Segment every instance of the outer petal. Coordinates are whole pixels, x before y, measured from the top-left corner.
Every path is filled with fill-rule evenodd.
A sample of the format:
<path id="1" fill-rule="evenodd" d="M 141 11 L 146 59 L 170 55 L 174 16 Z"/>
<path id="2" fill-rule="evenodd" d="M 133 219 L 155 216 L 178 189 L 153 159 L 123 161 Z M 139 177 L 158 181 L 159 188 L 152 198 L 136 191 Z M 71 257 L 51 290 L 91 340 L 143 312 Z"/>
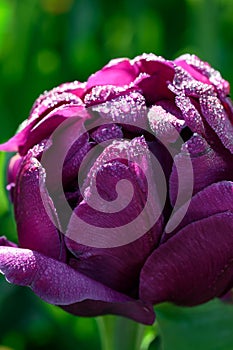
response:
<path id="1" fill-rule="evenodd" d="M 130 62 L 130 60 L 122 58 L 123 59 L 116 59 L 112 60 L 105 66 L 100 70 L 90 76 L 87 82 L 87 89 L 88 89 L 94 86 L 103 85 L 109 85 L 122 86 L 127 85 L 134 81 L 134 80 L 138 74 L 138 68 Z"/>
<path id="2" fill-rule="evenodd" d="M 135 81 L 134 84 L 140 88 L 146 100 L 148 105 L 154 105 L 158 100 L 165 99 L 173 99 L 173 94 L 168 88 L 169 83 L 173 81 L 174 73 L 173 63 L 155 55 L 151 54 L 152 55 L 145 55 L 139 56 L 134 59 L 140 70 L 141 74 Z"/>
<path id="3" fill-rule="evenodd" d="M 33 144 L 40 142 L 44 138 L 50 134 L 53 129 L 62 122 L 67 115 L 62 117 L 62 113 L 57 113 L 54 117 L 54 113 L 47 115 L 53 110 L 58 110 L 63 107 L 67 105 L 71 108 L 70 112 L 72 115 L 72 106 L 78 105 L 80 109 L 83 104 L 80 98 L 71 93 L 54 93 L 56 94 L 49 95 L 44 99 L 42 99 L 41 103 L 36 103 L 29 118 L 22 123 L 20 127 L 18 132 L 10 139 L 6 142 L 0 145 L 0 150 L 5 151 L 16 151 L 20 149 L 22 154 L 26 154 L 25 147 L 25 143 L 28 151 L 32 144 L 28 145 L 28 138 L 32 139 L 31 132 L 34 127 L 46 117 L 46 126 L 44 123 L 42 128 L 40 128 L 39 139 L 35 139 Z M 51 121 L 49 120 L 51 116 L 53 117 Z M 38 131 L 38 129 L 35 130 Z"/>
<path id="4" fill-rule="evenodd" d="M 54 304 L 67 305 L 88 299 L 101 300 L 112 302 L 122 302 L 130 300 L 129 298 L 113 291 L 97 282 L 93 281 L 84 275 L 74 270 L 67 265 L 45 256 L 37 252 L 26 249 L 7 247 L 0 247 L 0 269 L 2 274 L 4 274 L 7 280 L 12 283 L 24 286 L 30 286 L 34 292 L 47 302 Z"/>
<path id="5" fill-rule="evenodd" d="M 32 107 L 29 118 L 35 118 L 45 112 L 47 109 L 56 108 L 63 103 L 67 102 L 72 102 L 75 97 L 72 94 L 80 98 L 80 100 L 85 92 L 86 83 L 82 83 L 78 81 L 73 81 L 75 82 L 70 82 L 62 84 L 56 87 L 49 91 L 46 91 L 37 98 Z M 82 102 L 78 99 L 75 99 L 76 102 Z"/>
<path id="6" fill-rule="evenodd" d="M 20 245 L 23 247 L 33 249 L 51 257 L 57 258 L 61 257 L 61 248 L 62 246 L 58 230 L 50 219 L 57 220 L 56 216 L 56 212 L 52 202 L 45 188 L 45 175 L 44 170 L 39 162 L 29 154 L 24 160 L 22 164 L 20 173 L 19 173 L 14 193 L 14 203 L 15 215 Z M 51 217 L 48 216 L 50 212 Z M 42 196 L 44 197 L 42 201 Z"/>
<path id="7" fill-rule="evenodd" d="M 134 321 L 149 325 L 153 323 L 155 318 L 152 305 L 150 304 L 144 303 L 141 301 L 131 301 L 122 303 L 114 303 L 99 301 L 88 300 L 78 303 L 72 305 L 62 306 L 63 309 L 68 312 L 78 316 L 92 316 L 90 317 L 109 314 L 113 314 L 127 317 L 133 319 Z"/>
<path id="8" fill-rule="evenodd" d="M 221 74 L 210 66 L 210 64 L 201 60 L 197 56 L 188 54 L 186 54 L 179 57 L 175 60 L 175 62 L 186 70 L 196 79 L 203 82 L 203 83 L 212 84 L 216 87 L 218 91 L 223 93 L 227 95 L 229 92 L 230 87 L 228 82 L 222 78 Z"/>
<path id="9" fill-rule="evenodd" d="M 154 313 L 152 307 L 141 302 L 132 299 L 122 294 L 116 292 L 100 283 L 95 281 L 79 272 L 74 270 L 66 264 L 62 263 L 31 250 L 8 247 L 0 247 L 0 272 L 3 273 L 8 281 L 23 286 L 28 286 L 41 298 L 47 302 L 52 304 L 59 305 L 69 312 L 83 316 L 94 316 L 102 314 L 111 313 L 118 314 L 129 317 L 139 322 L 148 324 L 152 324 L 154 320 Z"/>
<path id="10" fill-rule="evenodd" d="M 229 212 L 217 214 L 199 221 L 192 223 L 184 228 L 160 247 L 149 257 L 142 270 L 140 284 L 140 295 L 141 299 L 149 302 L 156 303 L 168 301 L 183 305 L 194 305 L 205 302 L 216 296 L 220 296 L 229 290 L 233 284 L 233 214 Z"/>
<path id="11" fill-rule="evenodd" d="M 30 148 L 36 144 L 49 137 L 61 124 L 69 119 L 73 119 L 77 120 L 79 118 L 83 120 L 83 122 L 89 118 L 90 118 L 89 114 L 85 110 L 83 106 L 77 105 L 64 105 L 54 109 L 33 127 L 28 134 L 24 144 L 19 145 L 19 154 L 25 155 Z"/>

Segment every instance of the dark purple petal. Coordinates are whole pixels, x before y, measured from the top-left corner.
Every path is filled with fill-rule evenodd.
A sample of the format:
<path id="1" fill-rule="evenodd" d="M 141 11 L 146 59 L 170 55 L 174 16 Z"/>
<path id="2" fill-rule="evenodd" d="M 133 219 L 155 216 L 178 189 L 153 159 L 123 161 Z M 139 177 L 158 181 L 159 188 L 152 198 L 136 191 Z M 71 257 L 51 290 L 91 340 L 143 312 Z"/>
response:
<path id="1" fill-rule="evenodd" d="M 161 224 L 159 203 L 152 172 L 150 154 L 145 142 L 142 138 L 137 138 L 131 141 L 117 141 L 107 147 L 96 161 L 89 174 L 84 193 L 84 201 L 79 204 L 71 218 L 68 228 L 66 243 L 71 252 L 79 258 L 78 267 L 87 274 L 118 290 L 131 291 L 135 288 L 140 268 L 147 257 L 157 245 L 161 232 Z M 132 200 L 127 189 L 117 195 L 115 188 L 121 179 L 128 180 L 133 186 Z M 116 199 L 118 199 L 119 209 L 112 212 L 111 206 Z M 102 201 L 97 197 L 95 186 L 95 180 L 97 185 L 97 189 Z M 91 244 L 82 245 L 83 239 L 88 240 Z M 151 201 L 147 200 L 148 192 L 148 186 L 151 196 Z M 142 212 L 147 202 L 148 204 L 147 211 Z M 92 206 L 97 203 L 99 211 Z M 103 228 L 99 234 L 99 228 Z M 78 216 L 78 227 L 76 221 Z"/>
<path id="2" fill-rule="evenodd" d="M 121 139 L 123 138 L 123 134 L 121 129 L 118 125 L 114 124 L 106 124 L 98 127 L 97 129 L 90 133 L 91 138 L 96 142 L 99 143 L 103 143 L 101 142 L 112 140 Z"/>
<path id="3" fill-rule="evenodd" d="M 95 86 L 102 85 L 107 85 L 124 86 L 129 84 L 134 81 L 138 73 L 138 68 L 127 59 L 116 59 L 111 61 L 100 70 L 90 76 L 87 82 L 87 89 Z"/>
<path id="4" fill-rule="evenodd" d="M 75 112 L 72 116 L 65 119 L 54 131 L 51 136 L 46 142 L 48 146 L 41 159 L 42 166 L 45 168 L 46 174 L 46 183 L 50 194 L 51 194 L 58 189 L 63 193 L 63 186 L 62 188 L 63 181 L 66 182 L 74 176 L 78 175 L 77 171 L 83 158 L 90 148 L 88 134 L 84 126 L 85 121 L 91 116 L 84 110 L 79 108 L 76 110 L 70 111 L 70 113 Z M 64 174 L 64 169 L 69 173 Z M 69 109 L 67 111 L 69 114 Z"/>
<path id="5" fill-rule="evenodd" d="M 182 114 L 180 110 L 176 105 L 174 100 L 163 99 L 156 102 L 157 107 L 158 106 L 160 106 L 169 113 L 175 116 L 179 119 L 183 119 L 183 118 Z"/>
<path id="6" fill-rule="evenodd" d="M 224 212 L 230 210 L 233 214 L 233 182 L 229 181 L 224 181 L 220 182 L 214 183 L 213 184 L 205 188 L 193 196 L 188 207 L 184 205 L 177 210 L 166 226 L 164 235 L 163 240 L 166 240 L 177 233 L 176 232 L 192 222 L 200 220 L 219 213 Z"/>
<path id="7" fill-rule="evenodd" d="M 219 137 L 223 145 L 233 154 L 233 127 L 232 120 L 230 120 L 221 102 L 217 96 L 202 95 L 200 98 L 200 104 L 202 112 L 206 120 Z"/>
<path id="8" fill-rule="evenodd" d="M 92 317 L 101 315 L 112 314 L 118 315 L 130 318 L 137 322 L 144 323 L 142 324 L 150 325 L 154 323 L 155 317 L 152 305 L 144 303 L 141 301 L 133 301 L 113 303 L 100 301 L 87 300 L 82 302 L 78 303 L 72 305 L 62 306 L 63 309 L 68 312 L 77 316 L 87 316 Z"/>
<path id="9" fill-rule="evenodd" d="M 190 224 L 185 227 L 165 243 L 155 250 L 146 262 L 141 272 L 140 289 L 140 298 L 145 301 L 156 303 L 168 301 L 183 305 L 194 305 L 205 302 L 217 296 L 220 296 L 232 287 L 233 283 L 233 214 L 229 212 L 217 214 L 196 222 Z"/>
<path id="10" fill-rule="evenodd" d="M 177 97 L 176 95 L 175 101 L 178 108 L 179 106 L 181 113 L 182 111 L 183 118 L 185 122 L 185 125 L 189 127 L 192 132 L 195 132 L 203 135 L 205 132 L 204 124 L 201 116 L 197 109 L 192 102 L 190 98 L 181 93 Z"/>
<path id="11" fill-rule="evenodd" d="M 62 174 L 63 186 L 65 187 L 67 186 L 75 180 L 78 180 L 79 170 L 81 164 L 84 158 L 92 148 L 92 144 L 89 141 L 89 136 L 87 132 L 85 132 L 75 141 L 68 152 L 63 165 Z"/>
<path id="12" fill-rule="evenodd" d="M 20 246 L 26 248 L 32 249 L 54 258 L 61 258 L 62 250 L 62 245 L 58 229 L 55 226 L 53 222 L 56 222 L 59 227 L 58 220 L 56 216 L 56 211 L 45 187 L 45 172 L 38 160 L 30 156 L 30 153 L 23 161 L 20 172 L 18 176 L 14 193 L 14 203 L 15 215 L 17 227 Z"/>
<path id="13" fill-rule="evenodd" d="M 190 179 L 192 175 L 194 180 L 193 187 L 193 195 L 207 186 L 215 182 L 232 179 L 232 160 L 215 152 L 201 136 L 195 133 L 191 138 L 191 139 L 184 143 L 179 154 L 175 156 L 174 163 L 170 179 L 170 198 L 173 205 L 176 199 L 178 191 L 179 191 L 181 201 L 180 204 L 184 203 L 189 199 L 186 194 L 190 188 Z M 182 177 L 182 187 L 179 182 Z M 191 160 L 191 166 L 189 165 Z M 178 177 L 177 169 L 179 173 Z"/>
<path id="14" fill-rule="evenodd" d="M 9 282 L 23 286 L 28 286 L 40 297 L 48 303 L 62 305 L 67 305 L 82 301 L 89 299 L 93 300 L 109 302 L 123 302 L 133 301 L 129 297 L 114 291 L 98 282 L 93 280 L 63 263 L 34 251 L 27 249 L 7 247 L 0 247 L 0 270 Z"/>

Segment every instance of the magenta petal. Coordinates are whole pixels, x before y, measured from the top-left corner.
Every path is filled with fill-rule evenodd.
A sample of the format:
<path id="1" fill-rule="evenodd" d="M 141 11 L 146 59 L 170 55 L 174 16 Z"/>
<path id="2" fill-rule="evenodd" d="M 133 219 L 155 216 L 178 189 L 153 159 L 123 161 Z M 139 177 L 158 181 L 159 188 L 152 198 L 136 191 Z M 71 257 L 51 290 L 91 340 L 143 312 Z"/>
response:
<path id="1" fill-rule="evenodd" d="M 61 253 L 61 246 L 60 235 L 51 218 L 58 223 L 58 219 L 56 216 L 56 212 L 51 199 L 48 194 L 45 187 L 45 175 L 44 170 L 39 162 L 36 158 L 30 158 L 30 153 L 23 161 L 17 181 L 14 194 L 15 215 L 20 246 L 38 251 L 44 254 L 55 258 L 59 258 Z"/>
<path id="2" fill-rule="evenodd" d="M 88 299 L 105 301 L 106 302 L 125 302 L 133 300 L 122 294 L 116 292 L 98 282 L 97 282 L 82 274 L 63 263 L 31 250 L 19 248 L 5 247 L 0 247 L 0 270 L 9 282 L 23 286 L 29 286 L 40 297 L 47 302 L 52 304 L 67 305 Z"/>
<path id="3" fill-rule="evenodd" d="M 82 104 L 81 97 L 84 95 L 86 83 L 82 83 L 78 81 L 73 81 L 75 82 L 70 82 L 62 84 L 56 87 L 49 91 L 46 91 L 37 98 L 31 109 L 29 118 L 36 118 L 40 115 L 44 114 L 47 110 L 49 112 L 53 109 L 58 107 L 65 103 L 71 103 L 71 104 L 75 103 Z"/>
<path id="4" fill-rule="evenodd" d="M 138 69 L 135 65 L 131 64 L 130 60 L 126 59 L 116 59 L 111 61 L 100 70 L 90 76 L 87 82 L 87 89 L 88 89 L 94 86 L 103 85 L 109 85 L 122 86 L 127 85 L 134 81 L 138 73 Z"/>
<path id="5" fill-rule="evenodd" d="M 150 325 L 154 323 L 155 317 L 152 305 L 144 303 L 141 301 L 133 301 L 113 303 L 100 301 L 87 300 L 82 302 L 78 303 L 72 305 L 62 306 L 63 309 L 68 312 L 78 316 L 87 316 L 91 317 L 96 316 L 109 314 L 113 314 L 122 316 L 130 318 L 137 322 L 144 323 L 142 324 Z"/>
<path id="6" fill-rule="evenodd" d="M 4 143 L 0 144 L 0 150 L 3 151 L 10 152 L 14 152 L 18 151 L 19 146 L 24 144 L 25 143 L 30 132 L 35 123 L 34 119 L 32 122 L 29 122 L 25 123 L 25 127 L 24 125 L 21 130 L 14 135 L 14 136 Z"/>
<path id="7" fill-rule="evenodd" d="M 218 91 L 223 93 L 227 95 L 228 93 L 229 95 L 229 88 L 230 90 L 229 83 L 225 80 L 224 80 L 219 72 L 212 68 L 208 62 L 204 62 L 194 55 L 186 54 L 177 58 L 175 61 L 176 64 L 179 65 L 189 72 L 195 79 L 207 84 L 212 84 L 216 87 Z"/>
<path id="8" fill-rule="evenodd" d="M 139 87 L 142 91 L 144 97 L 149 105 L 153 105 L 158 101 L 164 99 L 173 99 L 173 93 L 168 89 L 168 85 L 172 82 L 174 75 L 174 71 L 173 64 L 168 61 L 162 60 L 157 57 L 157 58 L 149 60 L 147 59 L 139 61 L 139 65 L 142 73 L 135 82 L 135 85 Z"/>
<path id="9" fill-rule="evenodd" d="M 72 115 L 72 107 L 78 106 L 81 110 L 84 106 L 81 99 L 72 93 L 66 92 L 58 93 L 57 90 L 59 88 L 55 88 L 55 89 L 40 96 L 36 101 L 33 107 L 30 115 L 28 119 L 21 124 L 20 129 L 11 139 L 4 143 L 0 145 L 0 150 L 5 151 L 16 151 L 20 149 L 22 154 L 25 154 L 30 147 L 49 135 L 64 119 L 64 117 L 67 117 L 67 113 L 54 113 L 54 111 L 62 109 L 66 106 L 69 106 L 70 110 L 70 114 Z M 38 123 L 41 127 L 41 121 L 43 126 L 43 128 L 39 127 L 39 133 L 37 127 L 35 132 L 33 129 Z M 53 117 L 51 122 L 50 117 Z M 46 125 L 42 123 L 45 121 Z M 37 137 L 34 135 L 37 134 Z"/>
<path id="10" fill-rule="evenodd" d="M 232 258 L 233 254 L 233 214 L 229 212 L 218 214 L 190 224 L 185 227 L 169 240 L 154 251 L 145 264 L 141 272 L 140 291 L 140 296 L 142 300 L 154 303 L 159 303 L 165 301 L 169 301 L 184 305 L 194 305 L 205 302 L 215 297 L 220 296 L 232 288 L 233 282 L 233 262 Z"/>
<path id="11" fill-rule="evenodd" d="M 80 119 L 83 119 L 83 123 L 90 116 L 86 113 L 84 107 L 79 105 L 64 105 L 55 109 L 47 115 L 32 128 L 28 134 L 24 144 L 19 145 L 19 150 L 20 154 L 25 155 L 30 148 L 42 140 L 47 138 L 51 136 L 51 134 L 55 132 L 56 128 L 59 128 L 61 124 L 66 122 L 66 120 L 74 118 L 76 120 L 80 115 Z"/>

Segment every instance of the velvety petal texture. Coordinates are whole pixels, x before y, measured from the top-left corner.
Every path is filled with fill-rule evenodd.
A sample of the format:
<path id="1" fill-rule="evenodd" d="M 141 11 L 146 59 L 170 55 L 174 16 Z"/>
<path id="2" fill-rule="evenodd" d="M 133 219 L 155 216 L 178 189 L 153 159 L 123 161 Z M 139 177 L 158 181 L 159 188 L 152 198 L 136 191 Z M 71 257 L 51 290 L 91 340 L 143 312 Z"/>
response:
<path id="1" fill-rule="evenodd" d="M 148 255 L 155 249 L 161 235 L 162 222 L 160 214 L 158 194 L 152 176 L 150 155 L 144 139 L 137 138 L 130 142 L 122 141 L 116 142 L 107 148 L 96 161 L 89 173 L 88 186 L 85 190 L 84 201 L 77 206 L 70 220 L 66 237 L 66 244 L 69 250 L 78 257 L 78 261 L 73 260 L 72 264 L 88 275 L 99 280 L 117 290 L 137 295 L 137 282 L 141 268 Z M 129 192 L 126 188 L 123 192 L 119 193 L 121 209 L 110 211 L 111 202 L 116 198 L 115 186 L 122 179 L 127 179 L 134 187 L 132 200 L 127 204 Z M 145 206 L 148 192 L 147 184 L 150 184 L 151 199 L 146 213 L 140 217 L 141 212 Z M 98 209 L 94 209 L 90 204 L 98 202 L 95 185 L 104 201 L 99 203 Z M 79 243 L 83 236 L 96 246 L 90 247 Z M 98 235 L 98 227 L 104 228 L 103 234 Z M 115 237 L 119 238 L 117 242 L 113 242 Z M 120 247 L 113 248 L 118 242 Z M 140 227 L 140 236 L 136 233 Z M 99 248 L 99 244 L 103 246 L 107 248 Z M 80 219 L 77 224 L 76 216 Z M 145 173 L 147 177 L 148 183 L 146 182 Z"/>
<path id="2" fill-rule="evenodd" d="M 34 249 L 48 256 L 59 259 L 62 254 L 62 237 L 60 237 L 59 230 L 54 224 L 52 220 L 56 220 L 58 228 L 59 228 L 59 220 L 56 216 L 56 212 L 51 199 L 48 194 L 45 187 L 45 172 L 36 158 L 31 157 L 24 160 L 16 183 L 14 203 L 15 215 L 20 246 L 25 248 Z"/>
<path id="3" fill-rule="evenodd" d="M 75 81 L 62 84 L 40 95 L 33 105 L 28 119 L 22 123 L 15 136 L 0 145 L 0 151 L 18 152 L 9 161 L 7 187 L 13 204 L 18 236 L 18 244 L 10 242 L 5 236 L 0 237 L 0 270 L 9 282 L 29 287 L 46 302 L 59 306 L 68 312 L 78 316 L 93 316 L 109 314 L 121 315 L 145 324 L 152 324 L 155 317 L 152 304 L 168 301 L 187 306 L 199 305 L 213 298 L 228 295 L 233 285 L 233 104 L 229 96 L 230 89 L 229 84 L 209 63 L 201 61 L 197 56 L 186 54 L 172 61 L 152 53 L 140 55 L 132 59 L 124 58 L 115 59 L 93 74 L 84 82 Z"/>
<path id="4" fill-rule="evenodd" d="M 114 304 L 125 304 L 125 308 L 121 308 L 121 315 L 127 315 L 133 317 L 136 321 L 140 319 L 140 314 L 145 322 L 149 324 L 153 323 L 154 317 L 153 309 L 139 302 L 134 302 L 128 297 L 116 292 L 101 284 L 74 270 L 65 264 L 44 256 L 37 252 L 26 249 L 7 247 L 0 247 L 0 270 L 5 276 L 8 281 L 12 283 L 25 286 L 29 286 L 37 295 L 47 302 L 56 305 L 70 305 L 90 299 L 90 300 L 99 301 L 112 304 L 112 308 L 114 311 Z M 88 312 L 92 315 L 92 307 L 87 305 Z M 94 308 L 93 313 L 95 316 L 95 304 L 93 304 Z"/>
<path id="5" fill-rule="evenodd" d="M 144 300 L 150 301 L 153 303 L 168 301 L 183 305 L 195 305 L 206 301 L 214 297 L 222 295 L 233 286 L 233 258 L 233 237 L 232 233 L 233 227 L 233 213 L 226 211 L 192 223 L 186 226 L 182 229 L 174 236 L 154 251 L 145 264 L 141 272 L 140 291 L 140 297 Z"/>

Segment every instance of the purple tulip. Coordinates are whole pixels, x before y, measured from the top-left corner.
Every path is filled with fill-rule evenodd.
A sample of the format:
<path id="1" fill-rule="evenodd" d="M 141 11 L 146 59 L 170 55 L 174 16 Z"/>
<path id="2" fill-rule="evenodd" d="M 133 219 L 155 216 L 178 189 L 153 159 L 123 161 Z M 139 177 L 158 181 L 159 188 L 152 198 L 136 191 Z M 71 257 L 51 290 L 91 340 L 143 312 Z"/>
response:
<path id="1" fill-rule="evenodd" d="M 13 203 L 19 241 L 18 247 L 4 237 L 0 238 L 0 270 L 9 282 L 29 287 L 46 302 L 57 305 L 74 315 L 93 316 L 111 313 L 125 316 L 146 324 L 152 324 L 154 320 L 153 304 L 167 301 L 188 306 L 203 303 L 215 297 L 220 297 L 233 288 L 233 108 L 229 95 L 229 84 L 207 63 L 192 55 L 184 55 L 171 62 L 151 54 L 145 54 L 132 60 L 124 59 L 113 60 L 99 71 L 90 76 L 86 83 L 75 82 L 63 84 L 42 95 L 36 100 L 29 117 L 15 136 L 0 146 L 0 150 L 18 152 L 10 161 L 8 175 L 8 188 Z"/>

